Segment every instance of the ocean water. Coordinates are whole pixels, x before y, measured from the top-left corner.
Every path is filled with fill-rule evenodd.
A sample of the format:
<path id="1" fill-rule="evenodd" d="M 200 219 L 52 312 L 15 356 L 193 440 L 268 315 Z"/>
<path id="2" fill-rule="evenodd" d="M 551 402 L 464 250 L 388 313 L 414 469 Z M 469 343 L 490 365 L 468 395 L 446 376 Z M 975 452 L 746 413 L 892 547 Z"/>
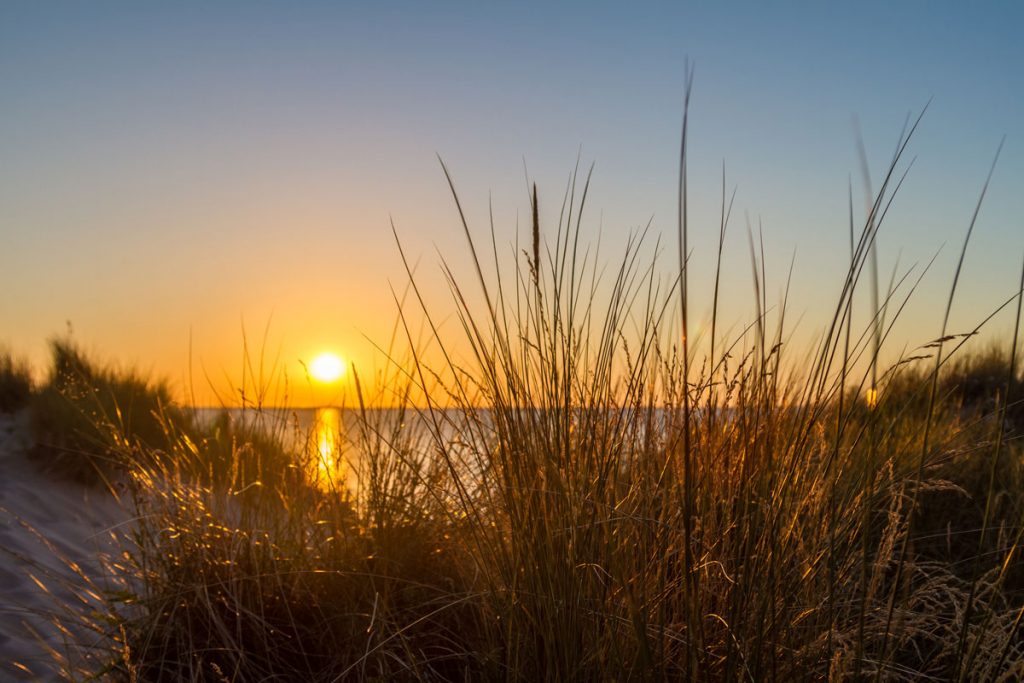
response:
<path id="1" fill-rule="evenodd" d="M 424 447 L 429 440 L 428 434 L 423 428 L 423 417 L 412 411 L 377 410 L 362 416 L 358 411 L 333 407 L 316 408 L 275 408 L 251 409 L 197 408 L 192 412 L 199 423 L 211 424 L 226 415 L 237 425 L 254 428 L 279 438 L 284 447 L 292 452 L 306 469 L 307 477 L 313 482 L 328 488 L 344 488 L 354 494 L 367 459 L 365 450 L 371 444 L 385 442 L 400 438 L 406 445 L 418 439 Z"/>
<path id="2" fill-rule="evenodd" d="M 290 409 L 195 409 L 197 421 L 211 423 L 225 413 L 238 424 L 259 429 L 278 437 L 287 449 L 294 452 L 312 482 L 333 489 L 345 489 L 355 495 L 370 463 L 369 450 L 388 458 L 388 453 L 401 453 L 400 457 L 427 457 L 436 452 L 437 440 L 444 442 L 446 457 L 452 458 L 457 470 L 467 478 L 461 484 L 472 489 L 482 474 L 479 454 L 493 448 L 496 436 L 491 430 L 491 416 L 488 410 L 480 409 L 471 418 L 458 410 L 426 412 L 412 410 L 384 409 L 361 413 L 355 410 L 326 407 Z M 618 439 L 628 459 L 629 443 L 641 443 L 647 430 L 665 432 L 674 420 L 672 411 L 655 408 L 652 414 L 636 414 L 633 410 L 617 408 L 607 410 L 607 418 L 618 423 Z"/>

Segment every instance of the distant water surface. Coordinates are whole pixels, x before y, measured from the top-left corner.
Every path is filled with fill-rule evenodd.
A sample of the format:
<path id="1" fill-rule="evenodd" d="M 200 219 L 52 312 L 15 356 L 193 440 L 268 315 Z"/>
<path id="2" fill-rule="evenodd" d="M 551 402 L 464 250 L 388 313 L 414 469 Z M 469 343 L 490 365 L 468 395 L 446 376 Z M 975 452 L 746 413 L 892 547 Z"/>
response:
<path id="1" fill-rule="evenodd" d="M 373 411 L 365 421 L 358 411 L 333 407 L 316 408 L 263 408 L 258 410 L 249 408 L 195 408 L 193 413 L 199 424 L 212 425 L 225 414 L 237 425 L 257 429 L 279 438 L 285 448 L 295 453 L 307 468 L 307 476 L 315 483 L 328 487 L 343 485 L 354 494 L 360 469 L 366 458 L 362 450 L 363 438 L 378 428 L 382 434 L 390 434 L 393 428 L 405 428 L 420 422 L 420 416 L 413 411 L 385 410 Z"/>

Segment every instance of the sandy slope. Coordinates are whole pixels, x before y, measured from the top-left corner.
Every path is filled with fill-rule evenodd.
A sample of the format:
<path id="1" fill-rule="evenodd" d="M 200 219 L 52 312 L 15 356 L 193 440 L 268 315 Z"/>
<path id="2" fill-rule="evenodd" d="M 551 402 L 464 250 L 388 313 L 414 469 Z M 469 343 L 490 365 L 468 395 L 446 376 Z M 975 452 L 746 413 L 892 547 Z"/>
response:
<path id="1" fill-rule="evenodd" d="M 64 654 L 66 641 L 73 640 L 77 647 L 88 647 L 99 640 L 95 634 L 74 623 L 89 615 L 98 603 L 89 593 L 115 588 L 104 579 L 105 560 L 120 553 L 116 539 L 126 531 L 128 515 L 111 494 L 42 476 L 24 456 L 29 443 L 26 415 L 0 415 L 0 680 L 50 680 L 58 678 L 60 667 L 48 649 Z M 71 625 L 69 634 L 64 636 L 54 624 L 57 617 L 62 623 Z M 82 575 L 95 582 L 91 587 Z"/>

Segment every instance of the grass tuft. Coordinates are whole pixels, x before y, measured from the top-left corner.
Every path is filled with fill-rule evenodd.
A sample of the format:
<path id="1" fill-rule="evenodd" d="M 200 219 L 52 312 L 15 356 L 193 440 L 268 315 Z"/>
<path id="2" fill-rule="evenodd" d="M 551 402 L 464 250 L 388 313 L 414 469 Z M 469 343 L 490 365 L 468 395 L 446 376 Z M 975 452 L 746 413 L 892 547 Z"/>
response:
<path id="1" fill-rule="evenodd" d="M 31 371 L 27 362 L 18 360 L 8 352 L 0 352 L 0 413 L 13 413 L 19 411 L 29 403 L 33 390 Z"/>
<path id="2" fill-rule="evenodd" d="M 594 680 L 998 680 L 1024 671 L 1024 642 L 1018 629 L 1024 609 L 1024 464 L 1020 443 L 1020 378 L 1015 347 L 969 352 L 976 329 L 922 340 L 919 352 L 886 368 L 881 361 L 888 332 L 917 285 L 893 273 L 887 293 L 879 288 L 875 241 L 906 172 L 901 160 L 916 121 L 901 141 L 858 232 L 851 203 L 851 260 L 825 331 L 811 353 L 789 347 L 785 297 L 777 309 L 768 307 L 765 249 L 750 236 L 757 318 L 737 333 L 721 333 L 714 321 L 708 343 L 686 337 L 691 316 L 685 136 L 681 161 L 679 265 L 668 279 L 658 273 L 661 243 L 643 231 L 631 236 L 622 258 L 607 269 L 581 240 L 590 176 L 572 175 L 557 224 L 541 225 L 536 186 L 531 189 L 530 249 L 515 251 L 503 272 L 493 225 L 487 250 L 480 250 L 448 169 L 444 169 L 474 264 L 468 281 L 443 264 L 456 314 L 446 326 L 427 306 L 399 241 L 410 280 L 388 355 L 393 365 L 378 394 L 357 383 L 358 408 L 347 411 L 332 454 L 347 466 L 308 476 L 317 454 L 262 410 L 219 417 L 203 428 L 177 417 L 162 385 L 93 366 L 68 344 L 54 344 L 55 372 L 40 391 L 38 432 L 61 450 L 122 464 L 138 523 L 115 570 L 133 590 L 108 603 L 106 651 L 89 654 L 86 664 L 127 680 L 423 680 L 585 681 Z M 723 179 L 720 249 L 732 210 Z M 870 289 L 870 310 L 854 312 L 864 286 Z"/>
<path id="3" fill-rule="evenodd" d="M 30 426 L 35 443 L 32 455 L 40 465 L 58 475 L 93 484 L 108 481 L 119 469 L 133 464 L 128 460 L 158 456 L 169 449 L 177 424 L 184 423 L 184 413 L 174 405 L 167 383 L 151 380 L 134 371 L 105 367 L 90 359 L 69 339 L 53 339 L 51 343 L 51 365 L 47 379 L 32 398 Z"/>

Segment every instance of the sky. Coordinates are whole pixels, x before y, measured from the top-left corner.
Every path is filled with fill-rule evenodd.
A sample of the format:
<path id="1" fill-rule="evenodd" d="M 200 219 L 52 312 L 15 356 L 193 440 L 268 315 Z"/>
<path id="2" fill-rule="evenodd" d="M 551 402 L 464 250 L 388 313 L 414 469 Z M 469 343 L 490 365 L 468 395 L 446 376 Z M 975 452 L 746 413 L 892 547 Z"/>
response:
<path id="1" fill-rule="evenodd" d="M 753 312 L 747 225 L 764 236 L 769 298 L 778 299 L 793 258 L 789 305 L 795 340 L 814 338 L 831 314 L 848 258 L 848 187 L 861 222 L 867 195 L 857 148 L 862 137 L 875 191 L 908 116 L 929 108 L 907 151 L 914 164 L 879 236 L 881 272 L 922 266 L 939 252 L 892 335 L 893 354 L 937 338 L 960 246 L 1000 139 L 1007 137 L 968 251 L 949 329 L 966 332 L 1016 291 L 1024 247 L 1024 46 L 1018 37 L 1024 6 L 1014 2 L 744 3 L 227 2 L 215 3 L 5 2 L 0 9 L 0 345 L 44 368 L 48 339 L 68 333 L 94 356 L 168 378 L 182 394 L 191 386 L 201 404 L 234 394 L 246 349 L 288 373 L 290 402 L 305 405 L 334 400 L 331 390 L 306 381 L 301 364 L 328 349 L 368 374 L 379 364 L 398 315 L 395 299 L 407 280 L 391 228 L 392 222 L 434 314 L 457 336 L 440 261 L 471 283 L 473 270 L 439 157 L 448 165 L 474 233 L 486 239 L 491 201 L 499 245 L 511 264 L 517 229 L 529 213 L 527 179 L 538 184 L 542 225 L 552 231 L 568 178 L 577 162 L 594 169 L 581 235 L 614 264 L 630 234 L 648 223 L 668 248 L 662 266 L 671 273 L 675 246 L 679 143 L 687 59 L 694 66 L 689 169 L 694 325 L 707 320 L 724 171 L 737 196 L 726 244 L 722 308 L 729 324 L 741 325 Z M 989 325 L 995 336 L 1008 334 L 1013 316 L 1001 315 Z"/>

